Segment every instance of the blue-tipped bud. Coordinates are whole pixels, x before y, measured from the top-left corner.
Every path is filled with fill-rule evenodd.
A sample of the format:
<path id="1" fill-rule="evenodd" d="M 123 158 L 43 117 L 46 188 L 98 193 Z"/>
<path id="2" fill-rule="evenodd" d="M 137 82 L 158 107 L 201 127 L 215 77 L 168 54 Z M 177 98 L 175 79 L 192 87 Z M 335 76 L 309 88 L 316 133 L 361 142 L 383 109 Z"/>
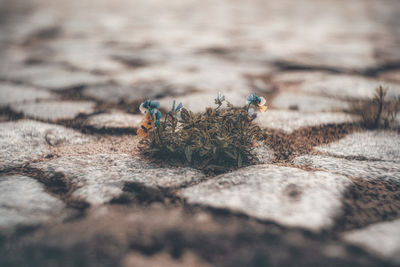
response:
<path id="1" fill-rule="evenodd" d="M 181 101 L 175 109 L 175 112 L 177 112 L 181 109 L 183 108 L 183 103 L 182 105 Z"/>
<path id="2" fill-rule="evenodd" d="M 254 91 L 254 93 L 248 96 L 247 95 L 247 100 L 249 104 L 257 104 L 261 102 L 261 98 L 257 96 L 257 95 Z"/>
<path id="3" fill-rule="evenodd" d="M 156 119 L 156 120 L 160 120 L 162 118 L 162 114 L 158 109 L 155 115 Z"/>
<path id="4" fill-rule="evenodd" d="M 158 109 L 160 107 L 160 103 L 157 101 L 151 101 L 150 99 L 150 105 L 149 103 L 150 108 L 154 109 Z"/>

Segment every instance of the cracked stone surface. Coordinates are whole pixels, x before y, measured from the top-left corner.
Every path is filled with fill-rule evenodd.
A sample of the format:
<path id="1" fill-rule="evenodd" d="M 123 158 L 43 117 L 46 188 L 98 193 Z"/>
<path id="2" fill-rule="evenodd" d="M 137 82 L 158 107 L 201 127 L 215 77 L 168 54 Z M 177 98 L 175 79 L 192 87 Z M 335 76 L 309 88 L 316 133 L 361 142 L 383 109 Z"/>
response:
<path id="1" fill-rule="evenodd" d="M 12 84 L 10 83 L 0 83 L 0 106 L 8 106 L 12 104 L 24 102 L 30 102 L 40 100 L 46 100 L 50 99 L 55 98 L 55 95 L 49 92 L 41 90 L 38 90 L 30 86 Z"/>
<path id="2" fill-rule="evenodd" d="M 365 99 L 369 98 L 373 95 L 375 88 L 381 85 L 390 88 L 388 92 L 387 97 L 392 99 L 400 96 L 400 87 L 398 84 L 390 83 L 386 83 L 381 80 L 378 80 L 360 77 L 348 75 L 328 75 L 320 79 L 316 79 L 306 82 L 301 85 L 301 90 L 310 93 L 326 95 L 333 97 L 347 98 L 360 99 Z"/>
<path id="3" fill-rule="evenodd" d="M 135 129 L 139 128 L 143 119 L 143 116 L 139 115 L 130 114 L 122 112 L 116 111 L 109 112 L 91 116 L 87 119 L 86 124 L 93 127 L 97 129 L 102 129 L 131 128 Z"/>
<path id="4" fill-rule="evenodd" d="M 15 104 L 11 105 L 12 109 L 18 112 L 22 112 L 24 114 L 29 117 L 43 120 L 48 121 L 54 121 L 62 119 L 71 119 L 75 118 L 78 114 L 86 114 L 94 112 L 94 103 L 87 101 L 78 101 L 80 102 L 72 101 L 46 101 L 44 102 L 37 102 L 29 103 Z"/>
<path id="5" fill-rule="evenodd" d="M 79 199 L 83 199 L 89 203 L 98 205 L 109 201 L 113 198 L 121 195 L 125 182 L 138 182 L 151 187 L 177 187 L 204 179 L 204 175 L 200 171 L 189 168 L 160 168 L 153 164 L 149 164 L 143 159 L 124 154 L 114 155 L 101 154 L 92 156 L 76 156 L 64 157 L 49 161 L 32 165 L 32 167 L 37 168 L 43 171 L 50 177 L 62 172 L 66 181 L 74 187 L 74 191 L 73 196 Z"/>
<path id="6" fill-rule="evenodd" d="M 386 222 L 374 224 L 362 229 L 352 231 L 343 233 L 343 238 L 347 241 L 366 248 L 372 252 L 372 253 L 376 253 L 385 258 L 389 258 L 390 259 L 398 264 L 400 263 L 400 220 L 395 220 Z"/>
<path id="7" fill-rule="evenodd" d="M 399 114 L 396 123 L 383 130 L 369 130 L 360 125 L 360 116 L 350 114 L 352 103 L 368 100 L 377 85 L 389 86 L 388 100 L 400 96 L 399 64 L 400 60 L 400 2 L 395 0 L 336 0 L 261 1 L 253 0 L 187 1 L 95 0 L 14 0 L 0 2 L 0 229 L 0 266 L 188 266 L 399 266 L 397 241 L 400 212 L 400 157 Z M 197 113 L 213 105 L 219 91 L 235 106 L 245 106 L 246 96 L 254 92 L 267 99 L 268 110 L 254 121 L 265 129 L 267 142 L 259 142 L 254 155 L 260 160 L 257 164 L 223 173 L 218 170 L 196 170 L 178 162 L 173 166 L 150 157 L 135 132 L 142 120 L 138 107 L 143 100 L 150 98 L 161 102 L 163 112 L 170 109 L 173 99 Z"/>
<path id="8" fill-rule="evenodd" d="M 281 130 L 287 133 L 291 133 L 294 131 L 303 127 L 323 125 L 326 124 L 335 124 L 355 122 L 359 120 L 357 116 L 353 116 L 348 114 L 337 112 L 328 112 L 312 113 L 296 111 L 288 110 L 269 110 L 268 112 L 262 113 L 258 115 L 256 121 L 259 125 L 263 127 Z"/>
<path id="9" fill-rule="evenodd" d="M 314 168 L 324 169 L 331 172 L 352 177 L 359 177 L 365 179 L 375 179 L 381 181 L 389 180 L 393 180 L 400 184 L 400 164 L 392 162 L 351 160 L 326 156 L 310 155 L 304 155 L 294 159 L 294 163 L 303 166 L 310 166 Z"/>
<path id="10" fill-rule="evenodd" d="M 0 170 L 4 170 L 9 168 L 13 168 L 21 165 L 41 158 L 49 152 L 49 145 L 72 144 L 82 144 L 87 142 L 91 139 L 83 135 L 78 132 L 59 126 L 38 122 L 27 120 L 22 120 L 17 122 L 6 122 L 0 123 L 0 145 L 1 149 L 0 158 Z"/>
<path id="11" fill-rule="evenodd" d="M 62 201 L 47 193 L 43 185 L 34 179 L 29 177 L 17 175 L 11 176 L 0 176 L 0 229 L 5 231 L 19 225 L 36 225 L 55 218 L 61 214 L 65 206 Z"/>
<path id="12" fill-rule="evenodd" d="M 280 109 L 286 109 L 297 110 L 307 112 L 332 111 L 339 111 L 344 110 L 348 108 L 348 104 L 346 102 L 325 97 L 315 96 L 293 93 L 285 92 L 287 93 L 283 92 L 273 99 L 272 103 L 273 107 Z"/>
<path id="13" fill-rule="evenodd" d="M 400 94 L 399 82 L 393 82 L 383 76 L 380 78 L 376 79 L 353 75 L 343 74 L 330 74 L 326 72 L 316 71 L 317 72 L 294 71 L 286 72 L 278 73 L 276 76 L 272 77 L 273 82 L 277 84 L 279 88 L 288 88 L 299 91 L 303 93 L 310 94 L 317 96 L 323 96 L 333 98 L 338 98 L 343 100 L 354 99 L 365 99 L 370 98 L 377 86 L 382 85 L 389 88 L 387 97 L 392 99 L 398 97 Z"/>
<path id="14" fill-rule="evenodd" d="M 39 65 L 39 67 L 13 67 L 4 71 L 0 77 L 2 76 L 8 79 L 20 82 L 21 81 L 25 82 L 34 86 L 41 88 L 45 88 L 55 90 L 59 90 L 68 89 L 81 86 L 95 84 L 99 84 L 104 83 L 107 79 L 101 76 L 95 75 L 88 72 L 72 71 L 62 68 L 58 66 L 53 66 Z"/>
<path id="15" fill-rule="evenodd" d="M 268 145 L 258 144 L 258 146 L 254 149 L 254 153 L 258 159 L 260 163 L 266 164 L 267 163 L 271 163 L 275 158 L 275 153 Z"/>
<path id="16" fill-rule="evenodd" d="M 84 95 L 86 95 L 105 102 L 114 103 L 118 104 L 120 101 L 126 102 L 134 102 L 141 101 L 147 98 L 153 98 L 159 95 L 171 94 L 173 92 L 173 88 L 168 83 L 160 81 L 149 81 L 151 82 L 139 83 L 134 84 L 133 82 L 128 83 L 128 85 L 115 85 L 117 84 L 94 86 L 90 86 L 83 91 Z"/>
<path id="17" fill-rule="evenodd" d="M 351 181 L 344 176 L 321 172 L 307 172 L 299 169 L 269 165 L 259 165 L 248 167 L 238 171 L 216 177 L 211 180 L 183 190 L 182 195 L 188 198 L 189 202 L 221 208 L 227 208 L 242 212 L 255 217 L 265 219 L 271 219 L 285 225 L 301 227 L 317 231 L 329 226 L 341 205 L 340 199 L 342 194 Z M 317 201 L 323 197 L 324 201 Z"/>
<path id="18" fill-rule="evenodd" d="M 330 155 L 341 157 L 360 157 L 372 160 L 379 160 L 400 162 L 400 136 L 398 133 L 390 131 L 366 131 L 362 132 L 357 132 L 340 139 L 339 141 L 315 148 L 318 151 L 324 152 Z"/>

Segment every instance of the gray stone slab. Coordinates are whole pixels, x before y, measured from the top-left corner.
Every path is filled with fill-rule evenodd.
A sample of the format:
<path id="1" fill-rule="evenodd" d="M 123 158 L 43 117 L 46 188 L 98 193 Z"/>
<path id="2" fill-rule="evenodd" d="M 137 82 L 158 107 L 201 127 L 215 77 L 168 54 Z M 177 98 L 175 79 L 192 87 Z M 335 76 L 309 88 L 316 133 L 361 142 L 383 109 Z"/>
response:
<path id="1" fill-rule="evenodd" d="M 255 120 L 259 125 L 263 127 L 281 130 L 287 133 L 290 133 L 294 131 L 303 127 L 316 126 L 328 124 L 332 124 L 349 123 L 358 121 L 358 117 L 343 113 L 337 112 L 321 112 L 315 113 L 305 112 L 286 110 L 274 110 L 270 109 L 263 113 L 259 113 L 257 119 Z"/>
<path id="2" fill-rule="evenodd" d="M 400 162 L 400 134 L 392 131 L 364 131 L 362 132 L 357 132 L 346 136 L 338 141 L 319 147 L 315 147 L 315 150 L 327 153 L 334 156 L 345 157 L 360 157 L 368 159 L 376 160 L 395 161 Z"/>
<path id="3" fill-rule="evenodd" d="M 220 208 L 225 208 L 242 212 L 261 219 L 273 220 L 281 224 L 305 228 L 317 231 L 331 226 L 333 218 L 341 211 L 341 195 L 352 182 L 344 176 L 323 172 L 308 172 L 300 169 L 270 165 L 256 165 L 218 176 L 206 182 L 182 190 L 181 194 L 187 198 L 189 202 Z"/>
<path id="4" fill-rule="evenodd" d="M 67 144 L 82 144 L 87 142 L 91 139 L 75 131 L 59 126 L 38 122 L 27 120 L 21 120 L 16 122 L 8 122 L 0 123 L 0 170 L 3 170 L 11 168 L 39 159 L 44 156 L 49 152 L 48 146 L 52 145 Z"/>
<path id="5" fill-rule="evenodd" d="M 281 58 L 285 65 L 319 69 L 330 69 L 339 70 L 343 72 L 351 72 L 355 70 L 361 72 L 376 67 L 378 63 L 374 54 L 374 47 L 372 43 L 363 39 L 350 38 L 346 40 L 345 44 L 338 38 L 333 37 L 323 40 L 309 40 L 308 46 L 304 43 L 305 47 L 299 51 L 294 51 L 294 53 L 290 55 L 286 54 Z M 323 45 L 318 42 L 322 41 Z"/>
<path id="6" fill-rule="evenodd" d="M 137 156 L 132 156 L 125 154 L 116 154 L 112 155 L 104 154 L 81 156 L 70 156 L 58 158 L 47 162 L 33 164 L 30 166 L 40 169 L 50 176 L 54 176 L 56 172 L 64 174 L 64 177 L 70 184 L 76 188 L 72 196 L 79 199 L 83 199 L 88 202 L 95 205 L 104 203 L 121 194 L 123 186 L 127 182 L 138 182 L 151 187 L 176 187 L 193 182 L 199 181 L 204 178 L 204 174 L 197 170 L 190 168 L 161 168 L 153 164 L 147 162 L 143 159 Z"/>
<path id="7" fill-rule="evenodd" d="M 394 262 L 400 265 L 400 221 L 398 218 L 397 220 L 373 224 L 364 228 L 346 232 L 342 234 L 343 239 L 346 241 L 365 248 L 372 253 Z"/>
<path id="8" fill-rule="evenodd" d="M 328 156 L 312 155 L 303 155 L 305 156 L 300 156 L 294 159 L 294 163 L 301 166 L 307 166 L 326 170 L 330 172 L 351 177 L 355 177 L 365 179 L 390 180 L 397 181 L 400 185 L 400 164 L 393 162 L 357 160 L 350 160 L 341 158 L 337 158 Z"/>
<path id="9" fill-rule="evenodd" d="M 139 128 L 143 119 L 143 115 L 132 114 L 116 111 L 112 111 L 112 112 L 95 115 L 91 116 L 87 119 L 86 124 L 93 127 L 97 129 L 108 128 L 130 128 L 135 129 Z"/>
<path id="10" fill-rule="evenodd" d="M 257 158 L 260 164 L 261 163 L 265 164 L 267 163 L 271 163 L 275 158 L 275 153 L 272 148 L 267 145 L 263 145 L 261 142 L 253 151 Z"/>
<path id="11" fill-rule="evenodd" d="M 0 85 L 0 106 L 6 106 L 12 104 L 24 102 L 42 100 L 54 99 L 56 96 L 50 92 L 42 90 L 38 90 L 30 86 L 20 85 L 8 83 L 3 83 L 3 81 Z"/>
<path id="12" fill-rule="evenodd" d="M 392 83 L 388 83 L 381 80 L 366 78 L 360 76 L 346 75 L 327 75 L 320 79 L 314 79 L 305 81 L 300 87 L 302 91 L 307 93 L 320 94 L 335 97 L 344 98 L 361 99 L 365 99 L 372 98 L 375 92 L 375 88 L 381 85 L 389 88 L 387 98 L 392 99 L 400 96 L 400 85 Z"/>
<path id="13" fill-rule="evenodd" d="M 16 104 L 11 105 L 11 108 L 16 111 L 24 113 L 26 116 L 38 119 L 44 120 L 55 121 L 61 119 L 71 119 L 75 118 L 78 114 L 85 114 L 92 113 L 94 110 L 95 103 L 88 101 L 45 101 L 41 102 L 37 102 Z"/>
<path id="14" fill-rule="evenodd" d="M 15 65 L 8 69 L 7 69 L 0 74 L 0 77 L 11 80 L 21 82 L 28 83 L 34 86 L 44 88 L 55 90 L 62 90 L 80 86 L 84 86 L 96 84 L 102 84 L 108 80 L 102 76 L 97 75 L 87 72 L 68 70 L 57 65 L 43 65 L 23 66 Z"/>
<path id="15" fill-rule="evenodd" d="M 65 206 L 62 201 L 48 194 L 43 185 L 32 178 L 24 176 L 15 175 L 13 176 L 0 176 L 0 230 L 8 230 L 18 225 L 34 225 L 46 222 L 48 220 L 60 215 Z"/>
<path id="16" fill-rule="evenodd" d="M 110 84 L 106 85 L 94 86 L 90 86 L 83 91 L 84 95 L 103 101 L 110 103 L 118 103 L 122 101 L 126 103 L 133 102 L 142 101 L 150 98 L 154 98 L 160 95 L 172 94 L 174 90 L 172 86 L 166 82 L 160 81 L 149 81 L 145 82 L 134 83 L 132 82 L 127 85 Z"/>
<path id="17" fill-rule="evenodd" d="M 246 75 L 259 76 L 271 72 L 271 67 L 263 65 L 243 63 L 239 61 L 234 63 L 220 58 L 200 55 L 189 51 L 185 52 L 174 51 L 173 60 L 169 60 L 164 63 L 141 68 L 112 76 L 115 81 L 121 84 L 131 85 L 135 83 L 146 82 L 150 82 L 160 80 L 171 87 L 171 91 L 173 95 L 180 95 L 185 94 L 189 91 L 218 93 L 218 91 L 229 92 L 241 92 L 252 85 Z M 183 52 L 185 55 L 178 55 Z"/>
<path id="18" fill-rule="evenodd" d="M 35 76 L 30 79 L 30 83 L 36 86 L 47 88 L 55 90 L 60 90 L 72 88 L 81 86 L 85 86 L 95 84 L 103 84 L 106 80 L 104 77 L 86 72 L 71 71 L 59 70 L 54 71 L 50 71 L 47 73 L 43 73 L 39 75 Z"/>
<path id="19" fill-rule="evenodd" d="M 384 72 L 380 73 L 379 74 L 378 78 L 386 82 L 390 82 L 400 84 L 400 70 L 391 70 L 387 71 Z"/>
<path id="20" fill-rule="evenodd" d="M 277 96 L 273 99 L 272 104 L 273 107 L 281 109 L 287 109 L 303 111 L 307 112 L 330 111 L 335 111 L 344 110 L 348 108 L 348 103 L 344 101 L 334 99 L 326 97 L 309 95 L 287 92 L 282 92 Z"/>

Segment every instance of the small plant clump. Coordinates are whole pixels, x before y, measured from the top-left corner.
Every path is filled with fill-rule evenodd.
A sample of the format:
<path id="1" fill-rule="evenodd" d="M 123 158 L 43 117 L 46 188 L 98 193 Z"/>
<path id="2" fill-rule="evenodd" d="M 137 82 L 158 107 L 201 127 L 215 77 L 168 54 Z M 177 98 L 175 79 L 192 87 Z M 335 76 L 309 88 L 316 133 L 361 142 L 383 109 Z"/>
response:
<path id="1" fill-rule="evenodd" d="M 391 127 L 395 121 L 397 116 L 400 111 L 400 96 L 396 99 L 390 100 L 385 99 L 388 89 L 381 86 L 378 86 L 375 90 L 373 97 L 367 101 L 355 103 L 352 107 L 352 112 L 361 116 L 363 126 L 367 128 L 374 129 L 382 127 L 385 128 Z"/>
<path id="2" fill-rule="evenodd" d="M 197 168 L 221 171 L 227 170 L 233 167 L 241 167 L 255 160 L 253 149 L 257 146 L 257 142 L 264 138 L 262 129 L 253 122 L 257 115 L 256 110 L 266 111 L 265 99 L 255 93 L 247 97 L 247 105 L 241 108 L 235 107 L 224 98 L 220 93 L 215 100 L 216 108 L 206 108 L 205 112 L 196 114 L 183 107 L 182 102 L 176 106 L 174 101 L 171 109 L 167 112 L 162 120 L 158 120 L 158 125 L 155 125 L 159 106 L 156 102 L 148 100 L 141 105 L 141 110 L 145 117 L 141 129 L 137 132 L 144 138 L 141 143 L 146 145 L 146 149 L 152 156 L 169 161 L 176 161 L 189 164 Z M 226 107 L 222 106 L 226 101 Z M 143 108 L 147 104 L 147 108 Z"/>

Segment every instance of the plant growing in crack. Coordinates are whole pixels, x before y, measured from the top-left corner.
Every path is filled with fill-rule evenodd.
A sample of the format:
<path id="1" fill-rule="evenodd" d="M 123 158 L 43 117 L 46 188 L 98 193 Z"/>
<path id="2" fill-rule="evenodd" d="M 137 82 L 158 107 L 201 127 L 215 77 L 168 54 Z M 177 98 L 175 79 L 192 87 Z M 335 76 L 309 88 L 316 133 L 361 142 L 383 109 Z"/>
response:
<path id="1" fill-rule="evenodd" d="M 396 99 L 386 100 L 388 89 L 381 86 L 378 86 L 375 90 L 375 92 L 372 98 L 368 100 L 355 103 L 353 105 L 351 108 L 352 113 L 360 115 L 362 119 L 362 125 L 367 128 L 372 129 L 383 128 L 387 128 L 392 127 L 400 111 L 400 97 L 394 98 Z"/>
<path id="2" fill-rule="evenodd" d="M 259 141 L 263 140 L 264 134 L 262 129 L 254 123 L 258 111 L 264 112 L 267 108 L 265 104 L 266 100 L 255 93 L 247 97 L 247 104 L 241 108 L 235 107 L 220 93 L 214 101 L 217 107 L 213 108 L 209 107 L 202 113 L 196 114 L 183 107 L 182 103 L 178 104 L 174 101 L 171 109 L 167 112 L 162 120 L 156 120 L 162 116 L 151 115 L 151 110 L 158 109 L 152 113 L 157 114 L 160 105 L 149 99 L 141 105 L 141 110 L 145 117 L 141 128 L 137 133 L 144 138 L 140 143 L 146 146 L 145 151 L 153 156 L 167 161 L 184 163 L 203 170 L 224 171 L 229 169 L 246 165 L 256 160 L 253 151 Z"/>

